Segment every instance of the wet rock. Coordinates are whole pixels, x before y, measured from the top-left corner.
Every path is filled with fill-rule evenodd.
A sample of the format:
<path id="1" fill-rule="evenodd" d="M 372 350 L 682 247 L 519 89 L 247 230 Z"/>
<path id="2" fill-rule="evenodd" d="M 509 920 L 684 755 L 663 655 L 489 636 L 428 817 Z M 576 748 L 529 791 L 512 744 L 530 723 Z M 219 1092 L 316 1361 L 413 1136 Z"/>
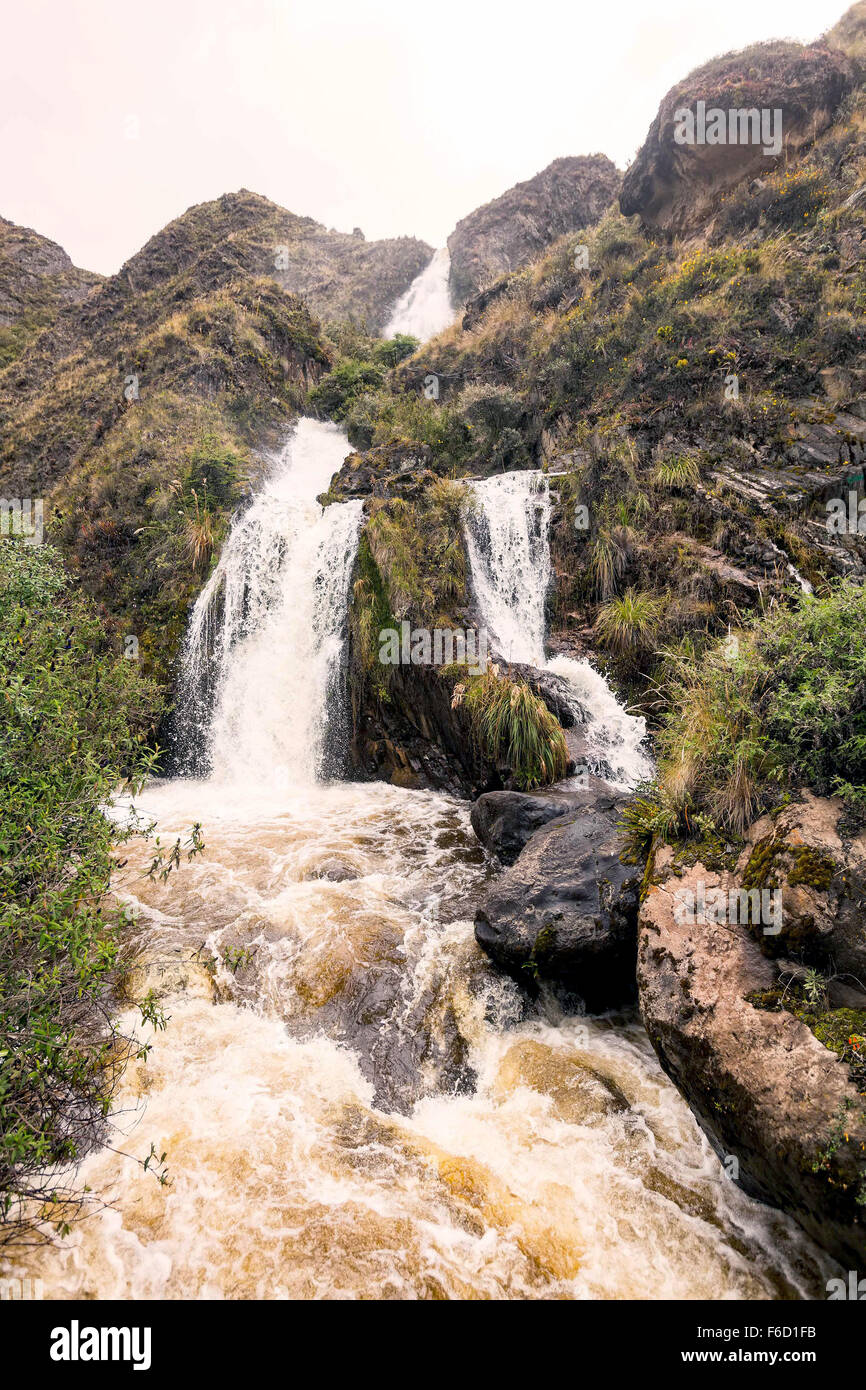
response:
<path id="1" fill-rule="evenodd" d="M 551 788 L 542 795 L 503 790 L 484 793 L 474 802 L 471 812 L 471 824 L 480 842 L 506 866 L 512 866 L 532 836 L 552 820 L 567 814 L 586 802 L 586 791 L 582 789 L 568 790 L 564 784 Z M 597 779 L 591 779 L 593 790 L 598 793 L 605 793 L 605 785 Z"/>
<path id="2" fill-rule="evenodd" d="M 304 875 L 304 880 L 326 880 L 332 882 L 341 882 L 357 879 L 358 874 L 349 864 L 337 858 L 330 858 L 315 866 Z"/>
<path id="3" fill-rule="evenodd" d="M 644 224 L 674 233 L 700 228 L 718 208 L 721 196 L 745 178 L 766 174 L 814 140 L 831 124 L 835 111 L 855 82 L 854 64 L 842 53 L 818 44 L 806 47 L 794 43 L 776 42 L 756 46 L 714 60 L 698 69 L 666 95 L 643 146 L 624 177 L 619 206 L 625 215 L 639 214 Z M 678 111 L 688 110 L 697 116 L 699 101 L 706 111 L 723 110 L 727 119 L 729 111 L 781 111 L 781 147 L 773 154 L 764 154 L 765 142 L 677 143 L 674 137 Z"/>
<path id="4" fill-rule="evenodd" d="M 394 667 L 386 701 L 380 701 L 366 686 L 353 706 L 353 734 L 349 754 L 352 773 L 415 789 L 432 789 L 474 799 L 484 792 L 510 786 L 512 774 L 510 767 L 496 764 L 481 751 L 466 705 L 454 699 L 454 679 L 444 675 L 441 667 L 402 665 Z M 527 665 L 510 665 L 511 678 L 525 680 L 571 735 L 584 716 L 563 678 Z M 567 739 L 572 762 L 578 763 L 585 741 Z M 466 626 L 480 626 L 473 614 L 465 614 Z M 354 637 L 350 631 L 349 665 L 351 669 Z"/>
<path id="5" fill-rule="evenodd" d="M 540 697 L 555 716 L 564 729 L 569 729 L 579 722 L 583 722 L 585 714 L 578 704 L 568 682 L 562 677 L 548 671 L 543 671 L 528 664 L 514 662 L 506 664 L 509 675 L 512 679 L 524 680 L 536 695 Z"/>
<path id="6" fill-rule="evenodd" d="M 500 1064 L 495 1083 L 496 1092 L 506 1098 L 520 1085 L 550 1096 L 557 1116 L 570 1125 L 597 1123 L 608 1115 L 625 1112 L 629 1104 L 618 1087 L 571 1053 L 533 1040 L 523 1040 L 510 1048 Z"/>
<path id="7" fill-rule="evenodd" d="M 737 1160 L 734 1175 L 748 1193 L 789 1211 L 811 1236 L 847 1266 L 856 1267 L 866 1253 L 866 1100 L 846 1061 L 819 1041 L 813 1030 L 784 1003 L 806 978 L 806 962 L 832 976 L 825 1007 L 861 1009 L 866 1000 L 859 971 L 865 950 L 862 907 L 866 851 L 863 839 L 847 842 L 840 831 L 840 803 L 808 798 L 776 820 L 758 822 L 732 874 L 700 864 L 678 870 L 668 847 L 658 852 L 653 868 L 654 884 L 640 910 L 638 982 L 641 1013 L 661 1064 L 684 1095 L 720 1157 Z M 745 885 L 781 891 L 782 931 L 738 921 L 739 913 L 726 912 L 724 921 L 693 921 L 684 895 Z"/>
<path id="8" fill-rule="evenodd" d="M 504 865 L 512 865 L 532 835 L 551 820 L 566 813 L 568 806 L 550 798 L 510 791 L 495 791 L 484 794 L 474 802 L 471 813 L 472 827 L 481 842 L 490 853 L 495 854 Z"/>
<path id="9" fill-rule="evenodd" d="M 637 908 L 642 868 L 620 862 L 622 842 L 617 830 L 623 801 L 611 792 L 600 792 L 595 787 L 574 793 L 579 805 L 534 833 L 514 864 L 494 883 L 476 914 L 475 938 L 492 959 L 528 987 L 552 980 L 579 995 L 590 1011 L 600 1012 L 634 997 Z"/>

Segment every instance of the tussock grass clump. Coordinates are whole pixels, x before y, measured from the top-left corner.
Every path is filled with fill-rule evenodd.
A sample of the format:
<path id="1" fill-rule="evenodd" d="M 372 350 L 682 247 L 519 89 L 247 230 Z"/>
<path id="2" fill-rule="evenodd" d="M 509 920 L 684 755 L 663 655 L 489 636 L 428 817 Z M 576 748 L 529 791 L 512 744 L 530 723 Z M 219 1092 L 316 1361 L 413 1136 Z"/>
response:
<path id="1" fill-rule="evenodd" d="M 554 715 L 526 683 L 503 675 L 491 667 L 485 674 L 467 682 L 464 701 L 471 718 L 474 731 L 484 754 L 499 766 L 507 765 L 517 785 L 526 790 L 556 781 L 565 776 L 568 760 L 568 752 L 562 728 Z"/>
<path id="2" fill-rule="evenodd" d="M 651 479 L 656 487 L 670 491 L 683 491 L 694 488 L 700 482 L 700 468 L 698 459 L 693 454 L 676 455 L 661 459 L 657 462 Z"/>
<path id="3" fill-rule="evenodd" d="M 620 597 L 612 599 L 599 610 L 596 620 L 595 629 L 602 642 L 619 656 L 635 657 L 651 649 L 660 632 L 664 616 L 665 600 L 658 596 L 630 588 Z"/>

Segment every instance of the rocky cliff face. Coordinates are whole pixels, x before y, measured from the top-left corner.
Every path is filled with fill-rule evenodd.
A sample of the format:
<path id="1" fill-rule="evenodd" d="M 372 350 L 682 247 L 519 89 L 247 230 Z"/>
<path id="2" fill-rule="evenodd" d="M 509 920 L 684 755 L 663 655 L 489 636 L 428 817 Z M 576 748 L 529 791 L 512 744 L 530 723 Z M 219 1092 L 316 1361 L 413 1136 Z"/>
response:
<path id="1" fill-rule="evenodd" d="M 0 218 L 0 370 L 20 355 L 42 330 L 51 324 L 62 306 L 82 301 L 100 281 L 100 276 L 75 267 L 66 252 L 58 245 L 32 230 Z"/>
<path id="2" fill-rule="evenodd" d="M 623 180 L 620 203 L 624 215 L 639 214 L 644 224 L 674 234 L 702 227 L 718 207 L 720 199 L 746 177 L 767 175 L 813 141 L 829 126 L 838 107 L 855 83 L 856 67 L 842 52 L 824 45 L 805 47 L 791 43 L 768 43 L 722 57 L 698 69 L 666 95 L 645 142 Z"/>
<path id="3" fill-rule="evenodd" d="M 559 158 L 533 178 L 519 184 L 462 219 L 447 240 L 451 259 L 451 286 L 456 301 L 464 302 L 492 281 L 528 262 L 559 236 L 585 227 L 595 222 L 617 193 L 621 177 L 612 162 L 605 155 Z"/>
<path id="4" fill-rule="evenodd" d="M 845 835 L 841 804 L 808 797 L 772 823 L 767 819 L 751 828 L 744 849 L 731 865 L 683 864 L 669 847 L 660 851 L 652 868 L 653 883 L 640 913 L 638 977 L 642 1015 L 662 1065 L 682 1091 L 724 1162 L 733 1160 L 732 1174 L 748 1191 L 791 1212 L 803 1227 L 847 1266 L 857 1266 L 866 1252 L 866 1071 L 862 1063 L 866 1017 L 866 947 L 861 918 L 866 841 Z M 730 893 L 744 887 L 778 896 L 779 920 L 754 911 L 750 922 L 730 910 Z M 809 969 L 823 972 L 817 987 Z"/>

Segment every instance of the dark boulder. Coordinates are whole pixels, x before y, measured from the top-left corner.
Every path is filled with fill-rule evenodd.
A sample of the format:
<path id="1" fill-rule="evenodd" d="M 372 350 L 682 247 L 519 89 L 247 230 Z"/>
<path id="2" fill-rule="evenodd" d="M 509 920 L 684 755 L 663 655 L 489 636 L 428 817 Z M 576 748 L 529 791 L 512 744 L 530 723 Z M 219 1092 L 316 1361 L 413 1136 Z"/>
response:
<path id="1" fill-rule="evenodd" d="M 513 865 L 493 885 L 476 913 L 475 939 L 492 959 L 527 986 L 553 981 L 580 996 L 590 1011 L 604 1011 L 634 998 L 637 915 L 642 868 L 621 863 L 622 840 L 617 830 L 623 802 L 611 792 L 595 786 L 573 793 L 578 806 L 536 831 Z"/>
<path id="2" fill-rule="evenodd" d="M 579 808 L 586 800 L 586 790 L 570 790 L 566 784 L 559 784 L 536 795 L 510 790 L 500 790 L 484 793 L 474 802 L 471 812 L 471 823 L 477 837 L 488 851 L 493 854 L 506 866 L 512 866 L 528 842 L 536 832 L 553 820 Z M 608 790 L 602 782 L 590 777 L 589 785 L 599 795 Z"/>

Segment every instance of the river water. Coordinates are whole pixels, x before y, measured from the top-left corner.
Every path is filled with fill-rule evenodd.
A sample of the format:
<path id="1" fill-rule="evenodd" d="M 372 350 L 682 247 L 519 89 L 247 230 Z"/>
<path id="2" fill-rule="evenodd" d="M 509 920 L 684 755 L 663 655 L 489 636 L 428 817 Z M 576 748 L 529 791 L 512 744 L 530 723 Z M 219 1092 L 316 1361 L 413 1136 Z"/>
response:
<path id="1" fill-rule="evenodd" d="M 207 849 L 160 884 L 143 876 L 147 846 L 134 840 L 114 889 L 129 908 L 134 995 L 155 987 L 169 1022 L 156 1033 L 131 1010 L 121 1022 L 154 1045 L 148 1060 L 129 1066 L 109 1147 L 88 1158 L 78 1176 L 94 1193 L 94 1212 L 65 1239 L 26 1256 L 27 1272 L 41 1278 L 49 1298 L 796 1298 L 822 1295 L 828 1264 L 787 1218 L 748 1199 L 730 1182 L 674 1087 L 664 1078 L 637 1016 L 561 1017 L 551 1000 L 532 1007 L 477 949 L 471 927 L 475 903 L 493 871 L 471 832 L 467 804 L 433 793 L 334 780 L 345 727 L 343 633 L 361 510 L 355 502 L 321 511 L 315 500 L 349 446 L 336 427 L 302 420 L 251 508 L 236 522 L 217 570 L 192 613 L 182 684 L 189 775 L 151 785 L 136 804 L 167 843 L 201 820 Z M 635 777 L 643 756 L 640 730 L 587 663 L 571 663 L 578 692 L 607 751 L 622 746 L 621 777 Z M 166 1156 L 167 1184 L 139 1165 L 152 1145 Z M 535 612 L 543 560 L 514 602 Z M 538 505 L 524 477 L 508 506 Z M 479 594 L 485 581 L 482 541 L 472 576 Z M 503 522 L 491 502 L 488 531 Z"/>

